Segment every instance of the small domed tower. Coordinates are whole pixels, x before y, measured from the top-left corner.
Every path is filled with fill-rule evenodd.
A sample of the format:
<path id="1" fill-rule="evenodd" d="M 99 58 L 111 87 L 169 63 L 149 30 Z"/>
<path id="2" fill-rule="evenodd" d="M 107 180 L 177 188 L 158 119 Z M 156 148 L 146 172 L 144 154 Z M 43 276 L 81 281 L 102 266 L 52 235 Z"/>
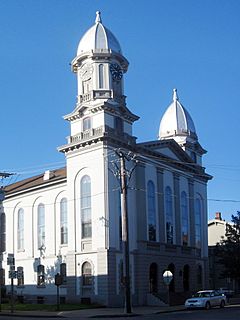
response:
<path id="1" fill-rule="evenodd" d="M 173 100 L 165 112 L 161 120 L 159 130 L 159 140 L 173 139 L 181 146 L 184 151 L 186 151 L 193 161 L 200 165 L 201 165 L 201 156 L 207 152 L 201 147 L 198 141 L 198 137 L 196 131 L 194 123 L 190 115 L 180 102 L 177 93 L 177 89 L 173 89 Z"/>

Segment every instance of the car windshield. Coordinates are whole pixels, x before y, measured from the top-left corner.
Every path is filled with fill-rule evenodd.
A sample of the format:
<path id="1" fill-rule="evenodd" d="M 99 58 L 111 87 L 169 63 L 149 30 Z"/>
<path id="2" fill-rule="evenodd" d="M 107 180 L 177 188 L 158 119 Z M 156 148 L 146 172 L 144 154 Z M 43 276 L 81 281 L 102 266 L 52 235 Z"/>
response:
<path id="1" fill-rule="evenodd" d="M 197 298 L 206 297 L 210 297 L 210 292 L 198 292 L 192 296 L 195 297 L 199 297 Z"/>

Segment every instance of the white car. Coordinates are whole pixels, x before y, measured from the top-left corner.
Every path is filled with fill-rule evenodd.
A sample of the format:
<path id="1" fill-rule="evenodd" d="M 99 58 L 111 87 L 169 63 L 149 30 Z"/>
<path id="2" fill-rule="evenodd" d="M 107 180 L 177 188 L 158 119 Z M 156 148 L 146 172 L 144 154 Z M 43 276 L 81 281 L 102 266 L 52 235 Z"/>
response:
<path id="1" fill-rule="evenodd" d="M 204 308 L 208 310 L 212 307 L 218 306 L 222 308 L 226 305 L 227 301 L 225 295 L 216 290 L 206 290 L 202 291 L 199 291 L 190 298 L 185 301 L 185 307 L 190 309 L 191 308 Z"/>

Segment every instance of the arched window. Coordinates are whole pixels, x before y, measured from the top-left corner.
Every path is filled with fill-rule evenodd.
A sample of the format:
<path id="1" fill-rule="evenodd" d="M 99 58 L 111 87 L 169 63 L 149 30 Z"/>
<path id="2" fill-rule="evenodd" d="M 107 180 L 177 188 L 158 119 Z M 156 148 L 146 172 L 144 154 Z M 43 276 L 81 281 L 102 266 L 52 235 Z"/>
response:
<path id="1" fill-rule="evenodd" d="M 89 176 L 86 175 L 82 177 L 81 182 L 81 214 L 82 238 L 91 238 L 92 234 L 92 230 L 91 211 L 91 180 Z"/>
<path id="2" fill-rule="evenodd" d="M 201 216 L 202 212 L 201 199 L 199 198 L 197 198 L 195 202 L 195 245 L 197 248 L 201 248 Z"/>
<path id="3" fill-rule="evenodd" d="M 61 244 L 67 244 L 68 242 L 68 232 L 67 215 L 67 200 L 66 198 L 62 198 L 60 202 L 60 236 Z"/>
<path id="4" fill-rule="evenodd" d="M 91 286 L 92 284 L 92 268 L 90 263 L 89 262 L 85 262 L 84 264 L 83 262 L 82 269 L 82 285 L 85 286 Z"/>
<path id="5" fill-rule="evenodd" d="M 24 272 L 23 267 L 19 266 L 18 268 L 17 266 L 17 286 L 23 286 L 24 284 Z"/>
<path id="6" fill-rule="evenodd" d="M 1 214 L 0 223 L 0 232 L 1 230 L 0 235 L 0 246 L 1 252 L 5 252 L 6 250 L 6 217 L 5 213 L 3 213 Z"/>
<path id="7" fill-rule="evenodd" d="M 17 249 L 19 250 L 23 250 L 24 248 L 24 211 L 21 207 L 18 211 L 17 226 Z"/>
<path id="8" fill-rule="evenodd" d="M 85 131 L 91 129 L 91 118 L 89 117 L 87 117 L 83 119 L 83 131 Z"/>
<path id="9" fill-rule="evenodd" d="M 104 66 L 105 65 L 101 64 L 99 66 L 99 87 L 100 89 L 104 88 Z"/>
<path id="10" fill-rule="evenodd" d="M 168 185 L 165 190 L 165 210 L 166 228 L 166 239 L 167 243 L 173 244 L 173 209 L 172 196 L 172 192 L 170 187 Z"/>
<path id="11" fill-rule="evenodd" d="M 189 225 L 188 208 L 187 197 L 186 192 L 183 191 L 181 194 L 181 220 L 182 238 L 182 245 L 183 245 L 187 246 L 189 241 Z"/>
<path id="12" fill-rule="evenodd" d="M 38 238 L 38 248 L 40 248 L 45 245 L 45 207 L 42 203 L 38 205 L 38 215 L 37 220 Z"/>
<path id="13" fill-rule="evenodd" d="M 148 213 L 148 240 L 151 241 L 156 241 L 156 217 L 155 198 L 155 188 L 154 183 L 150 180 L 147 185 L 147 195 Z"/>
<path id="14" fill-rule="evenodd" d="M 37 285 L 40 286 L 44 285 L 45 283 L 45 269 L 44 265 L 38 265 L 37 270 Z"/>

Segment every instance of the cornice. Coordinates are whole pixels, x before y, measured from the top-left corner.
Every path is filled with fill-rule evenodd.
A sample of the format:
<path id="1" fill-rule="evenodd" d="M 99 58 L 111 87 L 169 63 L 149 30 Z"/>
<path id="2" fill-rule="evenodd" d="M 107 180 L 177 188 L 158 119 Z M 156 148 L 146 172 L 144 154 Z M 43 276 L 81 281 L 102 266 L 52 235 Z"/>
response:
<path id="1" fill-rule="evenodd" d="M 132 123 L 140 118 L 136 115 L 130 112 L 130 110 L 124 105 L 123 105 L 116 103 L 114 104 L 107 101 L 102 102 L 104 103 L 95 104 L 93 105 L 86 103 L 77 104 L 77 105 L 73 112 L 64 116 L 64 119 L 69 121 L 73 121 L 82 117 L 85 110 L 88 109 L 91 113 L 95 114 L 95 113 L 104 111 L 109 113 L 111 114 L 118 115 L 125 119 L 126 120 L 131 123 Z"/>

